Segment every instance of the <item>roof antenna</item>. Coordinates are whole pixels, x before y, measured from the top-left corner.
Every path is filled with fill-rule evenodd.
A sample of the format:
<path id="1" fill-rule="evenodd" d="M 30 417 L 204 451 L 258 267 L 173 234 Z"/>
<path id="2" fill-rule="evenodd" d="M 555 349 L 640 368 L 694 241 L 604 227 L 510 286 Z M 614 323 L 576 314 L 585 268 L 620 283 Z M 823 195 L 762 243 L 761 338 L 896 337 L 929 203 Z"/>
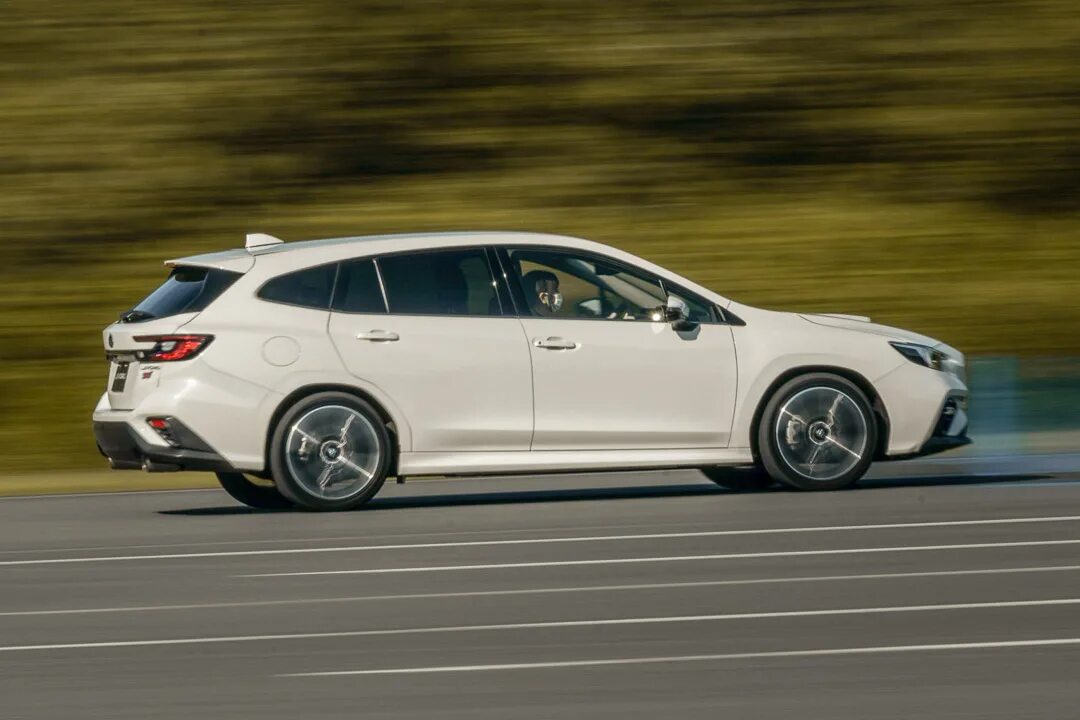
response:
<path id="1" fill-rule="evenodd" d="M 245 248 L 249 250 L 256 248 L 274 245 L 281 244 L 285 241 L 271 235 L 262 233 L 250 233 L 246 235 L 246 241 Z"/>

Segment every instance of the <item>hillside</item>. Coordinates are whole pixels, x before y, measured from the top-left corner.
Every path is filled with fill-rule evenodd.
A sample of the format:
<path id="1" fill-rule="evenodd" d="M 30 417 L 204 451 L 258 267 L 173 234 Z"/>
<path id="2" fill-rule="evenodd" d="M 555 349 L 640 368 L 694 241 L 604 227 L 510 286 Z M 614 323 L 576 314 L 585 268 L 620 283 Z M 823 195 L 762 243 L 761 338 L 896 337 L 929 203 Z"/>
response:
<path id="1" fill-rule="evenodd" d="M 430 229 L 530 229 L 585 236 L 640 253 L 740 301 L 771 307 L 859 313 L 942 337 L 971 353 L 1080 355 L 1080 10 L 1068 0 L 715 1 L 377 2 L 246 2 L 99 0 L 8 0 L 0 9 L 0 412 L 1 469 L 97 466 L 88 417 L 106 379 L 99 330 L 159 282 L 164 258 L 238 245 L 246 231 L 266 231 L 288 239 Z"/>

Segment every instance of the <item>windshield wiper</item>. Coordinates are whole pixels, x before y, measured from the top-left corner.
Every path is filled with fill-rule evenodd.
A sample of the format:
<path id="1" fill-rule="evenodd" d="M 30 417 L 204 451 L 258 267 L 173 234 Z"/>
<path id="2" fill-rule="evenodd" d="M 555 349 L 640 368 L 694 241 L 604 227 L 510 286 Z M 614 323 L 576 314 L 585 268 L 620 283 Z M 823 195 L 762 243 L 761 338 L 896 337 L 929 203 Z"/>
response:
<path id="1" fill-rule="evenodd" d="M 127 323 L 139 322 L 154 319 L 157 317 L 151 313 L 140 310 L 134 309 L 125 312 L 120 315 L 120 322 Z"/>

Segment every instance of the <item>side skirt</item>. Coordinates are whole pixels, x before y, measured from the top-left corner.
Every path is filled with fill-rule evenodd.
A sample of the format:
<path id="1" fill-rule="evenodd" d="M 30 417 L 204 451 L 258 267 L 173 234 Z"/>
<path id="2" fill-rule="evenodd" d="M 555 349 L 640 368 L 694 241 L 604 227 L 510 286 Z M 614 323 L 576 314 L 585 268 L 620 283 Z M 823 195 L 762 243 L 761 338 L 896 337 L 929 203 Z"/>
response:
<path id="1" fill-rule="evenodd" d="M 751 448 L 705 448 L 699 449 L 642 450 L 510 451 L 484 452 L 403 452 L 399 459 L 399 475 L 408 477 L 426 475 L 462 475 L 504 473 L 558 472 L 659 468 L 688 468 L 719 465 L 735 466 L 753 464 Z"/>

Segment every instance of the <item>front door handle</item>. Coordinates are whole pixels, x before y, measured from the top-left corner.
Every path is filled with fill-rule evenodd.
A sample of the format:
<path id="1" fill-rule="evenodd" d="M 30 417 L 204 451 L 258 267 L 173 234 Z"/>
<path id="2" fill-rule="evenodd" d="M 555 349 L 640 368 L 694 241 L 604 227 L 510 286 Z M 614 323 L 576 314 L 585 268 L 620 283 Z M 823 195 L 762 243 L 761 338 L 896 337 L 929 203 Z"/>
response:
<path id="1" fill-rule="evenodd" d="M 545 339 L 536 338 L 533 342 L 535 346 L 539 348 L 559 350 L 572 350 L 579 347 L 576 342 L 559 337 L 549 337 Z"/>
<path id="2" fill-rule="evenodd" d="M 400 339 L 398 333 L 378 329 L 358 333 L 356 337 L 359 340 L 364 340 L 372 342 L 394 342 Z"/>

